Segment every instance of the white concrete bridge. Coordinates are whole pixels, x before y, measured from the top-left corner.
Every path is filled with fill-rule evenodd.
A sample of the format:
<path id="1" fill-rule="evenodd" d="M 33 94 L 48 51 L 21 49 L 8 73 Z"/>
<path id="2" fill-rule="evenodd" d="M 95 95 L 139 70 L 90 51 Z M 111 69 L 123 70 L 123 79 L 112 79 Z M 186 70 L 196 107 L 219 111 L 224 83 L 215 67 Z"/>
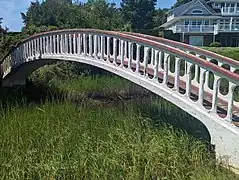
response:
<path id="1" fill-rule="evenodd" d="M 3 86 L 24 85 L 27 77 L 35 70 L 46 64 L 56 61 L 73 61 L 87 64 L 101 68 L 127 79 L 155 93 L 181 108 L 199 120 L 205 125 L 209 132 L 211 137 L 211 143 L 215 144 L 217 157 L 221 157 L 226 160 L 235 167 L 239 167 L 239 126 L 239 101 L 239 91 L 235 91 L 239 89 L 239 62 L 198 48 L 164 39 L 140 34 L 113 32 L 89 29 L 69 29 L 65 30 L 54 31 L 38 34 L 24 40 L 18 44 L 0 61 L 2 82 Z"/>

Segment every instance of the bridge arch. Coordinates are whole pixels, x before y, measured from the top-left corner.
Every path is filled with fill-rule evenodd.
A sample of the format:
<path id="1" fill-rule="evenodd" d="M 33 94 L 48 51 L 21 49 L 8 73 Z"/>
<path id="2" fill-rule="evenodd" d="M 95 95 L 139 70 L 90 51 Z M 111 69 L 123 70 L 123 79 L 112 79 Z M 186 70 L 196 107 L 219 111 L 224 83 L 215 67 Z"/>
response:
<path id="1" fill-rule="evenodd" d="M 38 34 L 20 42 L 12 51 L 7 54 L 1 62 L 1 70 L 3 78 L 3 84 L 7 86 L 18 84 L 24 84 L 25 77 L 32 71 L 49 62 L 53 62 L 57 60 L 68 61 L 73 61 L 87 64 L 98 67 L 118 75 L 135 83 L 155 93 L 179 107 L 201 121 L 207 128 L 210 133 L 212 144 L 216 145 L 216 152 L 218 156 L 223 156 L 227 158 L 230 164 L 239 167 L 239 130 L 233 123 L 238 115 L 239 104 L 233 102 L 234 88 L 239 85 L 239 75 L 203 59 L 161 42 L 157 42 L 153 40 L 122 33 L 88 29 L 69 29 Z M 222 78 L 227 79 L 230 85 L 226 96 L 222 96 L 219 92 L 219 85 L 218 81 Z M 214 75 L 213 85 L 212 89 L 207 88 L 205 74 L 210 72 Z M 183 68 L 181 68 L 180 64 L 181 60 L 185 61 Z M 182 69 L 186 72 L 180 77 L 180 69 Z M 174 70 L 170 72 L 170 67 L 173 63 Z M 211 108 L 205 108 L 205 104 L 210 104 Z M 195 70 L 192 70 L 193 65 Z"/>

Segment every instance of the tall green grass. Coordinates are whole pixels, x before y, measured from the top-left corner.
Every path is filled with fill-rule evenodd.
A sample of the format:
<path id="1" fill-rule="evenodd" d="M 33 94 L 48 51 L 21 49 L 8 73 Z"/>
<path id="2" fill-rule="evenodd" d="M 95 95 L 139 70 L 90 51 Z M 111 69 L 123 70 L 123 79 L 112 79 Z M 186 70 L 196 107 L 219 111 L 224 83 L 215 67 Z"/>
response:
<path id="1" fill-rule="evenodd" d="M 232 58 L 232 59 L 239 60 L 239 48 L 235 47 L 203 47 L 204 49 L 220 54 L 224 56 Z"/>
<path id="2" fill-rule="evenodd" d="M 220 179 L 239 179 L 236 175 L 221 166 L 215 159 L 207 144 L 193 137 L 196 137 L 208 141 L 208 135 L 203 126 L 193 118 L 170 103 L 152 94 L 148 97 L 128 101 L 121 99 L 113 102 L 105 103 L 93 100 L 72 102 L 65 94 L 76 93 L 83 94 L 93 92 L 99 92 L 105 94 L 112 92 L 134 92 L 141 88 L 116 76 L 83 76 L 59 79 L 54 77 L 54 72 L 45 80 L 44 76 L 36 80 L 25 89 L 13 89 L 1 90 L 0 97 L 1 101 L 0 110 L 0 179 L 97 179 L 125 179 L 129 180 L 142 179 L 175 179 L 179 180 L 192 179 Z M 41 82 L 46 83 L 43 87 Z"/>
<path id="3" fill-rule="evenodd" d="M 238 179 L 238 177 L 226 170 L 215 164 L 215 160 L 208 151 L 205 145 L 184 133 L 164 124 L 160 124 L 156 128 L 153 119 L 143 117 L 134 111 L 134 108 L 103 107 L 93 104 L 82 103 L 77 106 L 67 102 L 61 103 L 45 102 L 45 104 L 13 108 L 9 108 L 6 112 L 1 111 L 0 132 L 0 142 L 1 146 L 0 155 L 0 178 L 3 179 L 133 179 Z"/>

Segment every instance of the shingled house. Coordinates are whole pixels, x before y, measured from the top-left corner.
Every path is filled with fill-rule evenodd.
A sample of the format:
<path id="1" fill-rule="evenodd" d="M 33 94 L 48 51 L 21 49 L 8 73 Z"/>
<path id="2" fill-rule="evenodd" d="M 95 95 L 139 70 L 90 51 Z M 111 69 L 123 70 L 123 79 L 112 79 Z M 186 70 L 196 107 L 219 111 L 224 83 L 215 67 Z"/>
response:
<path id="1" fill-rule="evenodd" d="M 192 45 L 199 46 L 207 46 L 211 43 L 216 41 L 221 43 L 223 47 L 224 46 L 230 46 L 235 47 L 239 46 L 239 0 L 192 0 L 192 1 L 170 10 L 167 14 L 167 22 L 161 26 L 167 31 L 172 31 L 173 34 L 177 36 L 179 41 L 187 43 Z"/>

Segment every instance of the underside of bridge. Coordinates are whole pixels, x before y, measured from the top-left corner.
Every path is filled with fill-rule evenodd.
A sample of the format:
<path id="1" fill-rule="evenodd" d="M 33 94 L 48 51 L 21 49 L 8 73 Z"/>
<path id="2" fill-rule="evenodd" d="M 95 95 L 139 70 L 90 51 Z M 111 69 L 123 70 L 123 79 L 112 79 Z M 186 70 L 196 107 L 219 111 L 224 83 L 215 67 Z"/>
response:
<path id="1" fill-rule="evenodd" d="M 2 84 L 4 87 L 19 86 L 19 85 L 21 86 L 26 84 L 26 78 L 33 72 L 43 66 L 46 65 L 56 62 L 58 61 L 54 60 L 46 60 L 40 59 L 42 60 L 38 60 L 32 61 L 22 64 L 16 68 L 15 68 L 3 79 Z"/>

